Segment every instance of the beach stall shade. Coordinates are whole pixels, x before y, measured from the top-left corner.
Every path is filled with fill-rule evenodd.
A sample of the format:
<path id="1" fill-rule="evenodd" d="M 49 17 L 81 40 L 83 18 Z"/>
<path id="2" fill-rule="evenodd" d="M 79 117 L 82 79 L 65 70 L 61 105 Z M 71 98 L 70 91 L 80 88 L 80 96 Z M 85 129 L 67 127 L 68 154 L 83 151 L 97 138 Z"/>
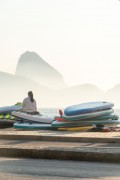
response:
<path id="1" fill-rule="evenodd" d="M 114 105 L 113 103 L 109 102 L 98 101 L 96 102 L 91 102 L 79 104 L 70 106 L 66 108 L 65 107 L 64 114 L 67 116 L 71 116 L 83 114 L 88 113 L 92 113 L 100 111 L 109 109 L 113 107 Z"/>

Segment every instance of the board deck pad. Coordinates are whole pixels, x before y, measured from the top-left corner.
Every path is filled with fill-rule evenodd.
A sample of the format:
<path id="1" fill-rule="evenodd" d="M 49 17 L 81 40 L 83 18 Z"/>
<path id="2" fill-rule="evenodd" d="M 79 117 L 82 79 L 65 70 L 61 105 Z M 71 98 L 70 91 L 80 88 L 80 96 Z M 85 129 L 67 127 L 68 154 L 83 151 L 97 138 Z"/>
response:
<path id="1" fill-rule="evenodd" d="M 66 120 L 70 121 L 74 121 L 82 119 L 88 119 L 97 117 L 109 115 L 114 112 L 113 109 L 109 109 L 107 110 L 106 110 L 95 112 L 83 114 L 71 116 L 67 116 L 64 114 L 63 113 L 62 118 L 64 118 Z"/>
<path id="2" fill-rule="evenodd" d="M 53 125 L 49 124 L 45 124 L 41 123 L 42 124 L 38 123 L 29 123 L 21 122 L 18 122 L 14 123 L 13 127 L 19 129 L 39 129 L 43 130 L 41 129 L 46 130 L 48 130 L 57 129 L 51 126 Z"/>
<path id="3" fill-rule="evenodd" d="M 58 128 L 58 130 L 63 131 L 86 131 L 93 128 L 93 126 L 84 126 L 82 127 L 68 127 L 62 128 Z"/>
<path id="4" fill-rule="evenodd" d="M 22 106 L 20 105 L 11 105 L 13 106 L 8 106 L 0 107 L 0 114 L 4 114 L 11 113 L 13 111 L 17 111 L 22 109 Z"/>
<path id="5" fill-rule="evenodd" d="M 75 122 L 77 121 L 73 122 L 65 122 L 53 121 L 52 124 L 53 127 L 70 127 L 85 126 L 89 126 L 95 124 L 104 124 L 102 125 L 109 124 L 120 124 L 120 119 L 116 120 L 109 120 L 95 121 L 83 121 Z"/>
<path id="6" fill-rule="evenodd" d="M 114 105 L 114 104 L 110 102 L 106 102 L 99 101 L 95 102 L 92 102 L 84 103 L 76 105 L 70 106 L 66 108 L 65 107 L 64 113 L 65 115 L 70 116 L 82 114 L 95 112 L 109 109 L 113 107 Z"/>
<path id="7" fill-rule="evenodd" d="M 94 120 L 95 121 L 106 120 L 104 119 L 109 120 L 109 119 L 113 120 L 111 119 L 115 120 L 119 119 L 119 116 L 113 113 L 105 116 L 101 116 L 90 118 L 89 118 L 86 120 L 93 121 Z M 67 122 L 69 120 L 65 120 L 63 117 L 57 116 L 56 117 L 55 115 L 54 120 L 63 122 Z M 79 121 L 84 120 L 82 119 L 78 119 L 80 120 L 76 120 Z"/>
<path id="8" fill-rule="evenodd" d="M 47 123 L 51 124 L 51 123 L 54 119 L 54 117 L 50 116 L 46 115 L 48 116 L 43 115 L 45 116 L 37 115 L 31 115 L 26 113 L 13 111 L 12 114 L 14 116 L 20 119 L 28 122 L 42 123 L 46 123 L 49 124 Z"/>

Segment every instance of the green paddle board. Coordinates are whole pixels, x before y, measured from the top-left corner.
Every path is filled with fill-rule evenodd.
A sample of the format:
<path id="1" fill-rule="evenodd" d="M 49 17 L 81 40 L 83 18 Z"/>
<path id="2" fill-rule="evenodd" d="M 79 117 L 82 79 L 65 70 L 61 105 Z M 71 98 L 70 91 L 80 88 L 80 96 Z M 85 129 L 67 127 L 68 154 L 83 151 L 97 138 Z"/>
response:
<path id="1" fill-rule="evenodd" d="M 104 124 L 102 125 L 109 124 L 120 124 L 120 119 L 118 120 L 109 120 L 95 121 L 84 121 L 86 120 L 81 121 L 77 121 L 73 122 L 74 121 L 70 122 L 65 122 L 53 121 L 52 124 L 53 127 L 70 127 L 85 126 L 89 126 L 95 124 Z"/>
<path id="2" fill-rule="evenodd" d="M 27 123 L 21 122 L 17 122 L 15 123 L 14 123 L 13 127 L 19 129 L 35 129 L 48 130 L 53 130 L 57 128 L 55 128 L 50 124 L 36 123 Z"/>

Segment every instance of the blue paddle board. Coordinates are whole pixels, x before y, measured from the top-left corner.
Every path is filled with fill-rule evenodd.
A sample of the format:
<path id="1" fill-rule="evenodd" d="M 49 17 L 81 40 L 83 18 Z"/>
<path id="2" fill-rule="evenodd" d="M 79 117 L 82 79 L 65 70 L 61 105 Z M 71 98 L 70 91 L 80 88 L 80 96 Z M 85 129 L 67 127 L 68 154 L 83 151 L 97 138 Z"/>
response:
<path id="1" fill-rule="evenodd" d="M 113 107 L 114 105 L 114 104 L 110 102 L 106 102 L 99 101 L 95 102 L 92 102 L 80 104 L 67 107 L 66 109 L 65 107 L 64 114 L 67 116 L 79 115 L 81 114 L 90 113 L 100 111 L 109 109 Z"/>
<path id="2" fill-rule="evenodd" d="M 63 118 L 67 121 L 67 120 L 70 121 L 74 121 L 84 119 L 88 119 L 102 116 L 111 115 L 109 114 L 113 113 L 113 109 L 107 109 L 109 110 L 105 110 L 96 112 L 81 114 L 79 115 L 67 116 L 63 114 L 62 117 Z"/>
<path id="3" fill-rule="evenodd" d="M 8 106 L 0 107 L 0 114 L 12 113 L 10 112 L 14 111 L 17 111 L 22 109 L 22 106 L 20 105 L 14 105 L 12 106 Z"/>

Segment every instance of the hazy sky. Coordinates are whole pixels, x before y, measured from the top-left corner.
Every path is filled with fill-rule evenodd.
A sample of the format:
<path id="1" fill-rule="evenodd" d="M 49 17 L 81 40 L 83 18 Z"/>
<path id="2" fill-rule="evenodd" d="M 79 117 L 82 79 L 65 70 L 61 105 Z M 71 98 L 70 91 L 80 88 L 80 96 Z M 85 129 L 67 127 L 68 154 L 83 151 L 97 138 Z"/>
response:
<path id="1" fill-rule="evenodd" d="M 120 0 L 0 0 L 0 71 L 14 73 L 17 62 L 20 55 L 27 50 L 36 52 L 63 75 L 66 82 L 70 85 L 75 85 L 85 83 L 92 83 L 105 90 L 113 87 L 115 84 L 120 83 Z"/>

